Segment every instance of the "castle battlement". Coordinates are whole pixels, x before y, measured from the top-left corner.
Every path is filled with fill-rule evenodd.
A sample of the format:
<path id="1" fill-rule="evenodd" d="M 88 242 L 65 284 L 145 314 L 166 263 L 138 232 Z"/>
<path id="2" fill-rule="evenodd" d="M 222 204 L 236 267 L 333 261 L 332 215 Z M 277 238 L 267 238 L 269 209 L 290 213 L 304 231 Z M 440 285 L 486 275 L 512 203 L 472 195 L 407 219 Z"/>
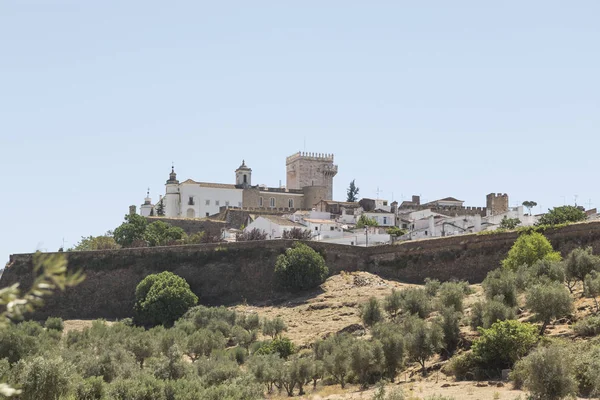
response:
<path id="1" fill-rule="evenodd" d="M 286 158 L 286 164 L 293 162 L 301 158 L 305 160 L 312 161 L 317 161 L 334 162 L 334 155 L 332 154 L 319 153 L 305 152 L 298 152 Z"/>

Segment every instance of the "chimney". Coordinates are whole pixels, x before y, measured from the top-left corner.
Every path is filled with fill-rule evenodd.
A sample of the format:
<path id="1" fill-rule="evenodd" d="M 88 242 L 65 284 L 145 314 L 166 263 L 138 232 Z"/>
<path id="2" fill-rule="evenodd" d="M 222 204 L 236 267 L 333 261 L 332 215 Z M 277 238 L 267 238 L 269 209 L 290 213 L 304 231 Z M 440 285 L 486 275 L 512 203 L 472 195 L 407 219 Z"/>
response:
<path id="1" fill-rule="evenodd" d="M 413 195 L 412 198 L 412 202 L 417 205 L 420 205 L 420 196 L 416 195 Z"/>

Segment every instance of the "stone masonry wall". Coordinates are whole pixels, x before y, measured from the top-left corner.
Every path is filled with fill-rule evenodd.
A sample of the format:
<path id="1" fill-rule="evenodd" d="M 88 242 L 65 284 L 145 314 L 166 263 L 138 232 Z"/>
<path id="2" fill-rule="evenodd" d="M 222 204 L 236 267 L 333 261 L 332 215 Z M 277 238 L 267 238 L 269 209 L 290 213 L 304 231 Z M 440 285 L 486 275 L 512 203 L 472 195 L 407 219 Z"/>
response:
<path id="1" fill-rule="evenodd" d="M 148 274 L 169 270 L 185 278 L 199 298 L 201 304 L 213 305 L 230 304 L 245 301 L 251 303 L 279 301 L 287 295 L 279 291 L 273 277 L 273 269 L 276 258 L 292 245 L 292 241 L 274 240 L 271 241 L 128 249 L 105 251 L 64 253 L 68 258 L 70 270 L 84 270 L 87 279 L 79 286 L 48 297 L 45 306 L 33 316 L 42 319 L 51 315 L 66 318 L 122 318 L 131 316 L 136 285 Z M 480 282 L 490 270 L 498 267 L 517 237 L 517 232 L 490 235 L 468 235 L 417 241 L 393 245 L 366 248 L 311 242 L 306 243 L 324 256 L 331 273 L 362 270 L 378 274 L 385 278 L 421 284 L 426 277 L 443 280 L 462 279 L 475 283 Z M 576 247 L 592 246 L 596 253 L 600 253 L 600 222 L 573 225 L 545 232 L 554 247 L 564 255 Z M 0 280 L 0 288 L 19 282 L 24 290 L 32 284 L 32 254 L 13 254 Z"/>

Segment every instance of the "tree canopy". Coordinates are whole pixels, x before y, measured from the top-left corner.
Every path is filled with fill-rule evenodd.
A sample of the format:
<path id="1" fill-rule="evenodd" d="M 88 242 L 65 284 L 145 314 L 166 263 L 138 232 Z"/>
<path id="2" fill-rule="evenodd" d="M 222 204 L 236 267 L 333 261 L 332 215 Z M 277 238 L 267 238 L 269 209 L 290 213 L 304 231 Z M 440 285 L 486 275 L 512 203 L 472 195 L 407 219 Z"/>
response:
<path id="1" fill-rule="evenodd" d="M 116 243 L 123 247 L 129 247 L 136 241 L 143 240 L 148 223 L 147 219 L 137 214 L 129 214 L 125 216 L 125 222 L 115 229 L 114 236 Z"/>
<path id="2" fill-rule="evenodd" d="M 502 265 L 506 268 L 516 271 L 520 266 L 525 265 L 529 267 L 533 265 L 536 261 L 544 259 L 552 261 L 560 261 L 561 259 L 560 253 L 554 251 L 551 244 L 546 237 L 539 233 L 534 232 L 530 234 L 524 234 L 519 237 L 511 248 L 506 258 L 502 261 Z"/>
<path id="3" fill-rule="evenodd" d="M 276 262 L 274 272 L 280 283 L 283 287 L 293 290 L 305 290 L 314 288 L 324 282 L 328 275 L 329 271 L 322 256 L 313 249 L 302 243 L 295 243 L 293 247 L 286 250 L 285 254 L 279 255 Z"/>
<path id="4" fill-rule="evenodd" d="M 159 325 L 170 326 L 185 313 L 188 309 L 197 304 L 198 298 L 191 290 L 189 285 L 186 280 L 168 271 L 165 271 L 161 273 L 149 275 L 140 282 L 136 288 L 135 296 L 136 300 L 134 309 L 135 313 L 135 318 L 138 323 L 145 325 Z"/>
<path id="5" fill-rule="evenodd" d="M 359 189 L 360 188 L 355 185 L 355 180 L 353 179 L 350 183 L 348 188 L 347 191 L 347 201 L 350 202 L 356 202 L 358 199 Z"/>
<path id="6" fill-rule="evenodd" d="M 586 219 L 586 215 L 584 211 L 578 207 L 569 205 L 565 205 L 567 206 L 562 206 L 551 209 L 545 214 L 541 216 L 538 222 L 538 225 L 553 225 L 576 222 L 582 221 Z"/>

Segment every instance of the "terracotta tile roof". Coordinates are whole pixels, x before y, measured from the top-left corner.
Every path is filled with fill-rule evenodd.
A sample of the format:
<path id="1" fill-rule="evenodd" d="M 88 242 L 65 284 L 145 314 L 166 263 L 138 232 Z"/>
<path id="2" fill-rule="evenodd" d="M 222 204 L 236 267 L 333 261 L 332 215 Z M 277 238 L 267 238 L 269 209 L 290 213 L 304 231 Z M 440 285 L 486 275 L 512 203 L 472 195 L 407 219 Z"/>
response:
<path id="1" fill-rule="evenodd" d="M 260 218 L 264 218 L 278 225 L 283 226 L 287 226 L 304 227 L 304 226 L 300 224 L 283 217 L 274 215 L 261 215 L 257 217 Z"/>

